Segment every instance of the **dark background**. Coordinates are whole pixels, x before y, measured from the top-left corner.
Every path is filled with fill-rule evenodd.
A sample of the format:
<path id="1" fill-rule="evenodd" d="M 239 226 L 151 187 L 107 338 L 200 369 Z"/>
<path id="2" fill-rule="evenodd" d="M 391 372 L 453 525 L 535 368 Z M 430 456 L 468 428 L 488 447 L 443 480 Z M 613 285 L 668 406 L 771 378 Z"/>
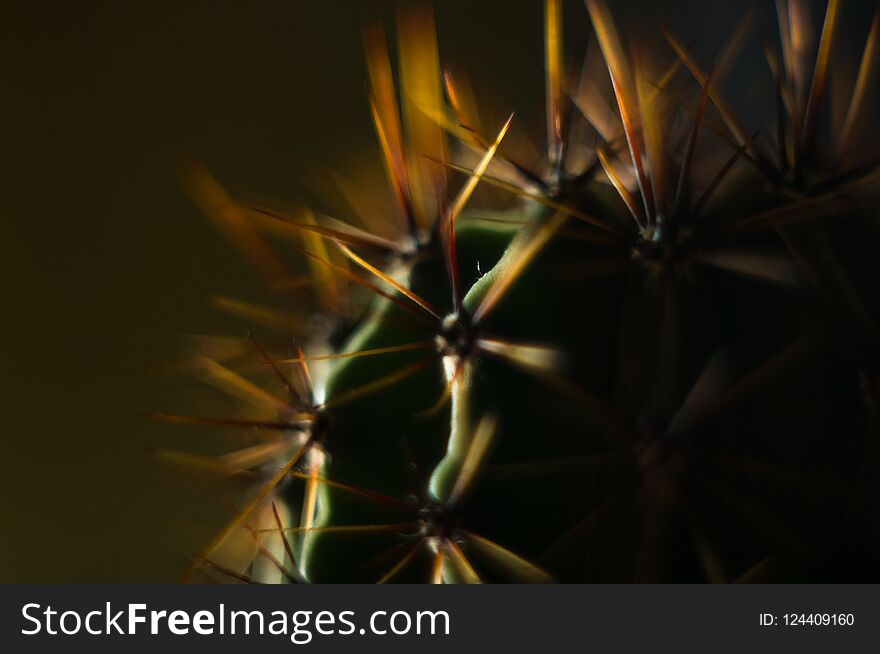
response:
<path id="1" fill-rule="evenodd" d="M 220 515 L 201 510 L 211 490 L 184 481 L 156 464 L 151 454 L 158 447 L 191 448 L 212 434 L 152 422 L 137 414 L 138 410 L 198 411 L 193 383 L 159 372 L 180 350 L 183 333 L 244 333 L 245 326 L 213 310 L 205 298 L 214 291 L 245 298 L 263 294 L 258 279 L 191 203 L 174 175 L 173 158 L 181 152 L 202 161 L 230 188 L 293 200 L 303 191 L 299 173 L 313 162 L 333 165 L 375 148 L 366 101 L 366 81 L 359 28 L 366 19 L 379 17 L 392 27 L 393 3 L 379 0 L 152 2 L 4 2 L 0 17 L 0 338 L 4 350 L 0 393 L 2 581 L 171 581 L 217 526 Z M 458 61 L 503 112 L 517 109 L 525 122 L 540 120 L 543 100 L 542 1 L 445 0 L 437 3 L 442 58 Z M 698 36 L 705 49 L 731 29 L 745 2 L 621 2 L 610 2 L 620 17 L 637 10 L 654 13 L 682 37 Z M 582 2 L 565 3 L 569 40 L 576 52 L 590 27 Z"/>

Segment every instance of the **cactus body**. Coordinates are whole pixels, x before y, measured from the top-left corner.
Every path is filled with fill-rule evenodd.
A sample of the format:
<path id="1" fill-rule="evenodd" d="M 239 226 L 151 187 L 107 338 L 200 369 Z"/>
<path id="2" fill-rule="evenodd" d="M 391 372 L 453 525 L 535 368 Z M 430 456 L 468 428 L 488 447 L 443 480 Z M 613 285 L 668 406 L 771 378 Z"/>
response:
<path id="1" fill-rule="evenodd" d="M 610 76 L 613 127 L 573 99 L 597 133 L 592 162 L 571 171 L 565 155 L 577 145 L 563 137 L 559 74 L 559 2 L 548 0 L 548 155 L 543 168 L 532 172 L 498 153 L 510 120 L 493 142 L 471 130 L 449 77 L 443 104 L 435 49 L 401 34 L 402 77 L 419 88 L 404 89 L 401 120 L 380 38 L 368 32 L 373 111 L 393 188 L 408 222 L 398 241 L 366 254 L 378 241 L 334 223 L 271 215 L 270 225 L 300 236 L 309 259 L 346 272 L 338 279 L 367 300 L 367 308 L 347 314 L 322 340 L 332 345 L 307 399 L 294 389 L 295 412 L 271 412 L 301 436 L 267 467 L 277 474 L 233 523 L 243 525 L 256 508 L 275 501 L 285 512 L 263 520 L 254 538 L 272 538 L 275 570 L 257 557 L 248 574 L 267 581 L 280 578 L 311 582 L 646 581 L 816 580 L 876 578 L 876 563 L 866 554 L 877 535 L 876 482 L 878 423 L 878 279 L 867 242 L 877 244 L 877 167 L 849 165 L 818 113 L 838 3 L 832 0 L 817 50 L 813 81 L 803 107 L 794 82 L 776 69 L 780 111 L 775 154 L 738 125 L 711 78 L 671 36 L 670 44 L 697 86 L 682 103 L 660 85 L 646 85 L 643 59 L 627 60 L 608 8 L 601 0 L 586 2 Z M 447 167 L 423 156 L 446 153 L 442 126 L 471 158 L 458 197 L 438 191 Z M 518 202 L 499 211 L 468 205 L 475 186 L 489 183 L 513 190 Z M 720 134 L 711 167 L 696 155 L 709 128 Z M 416 34 L 431 34 L 430 14 L 405 15 L 400 22 Z M 293 375 L 308 374 L 309 356 L 292 358 Z"/>

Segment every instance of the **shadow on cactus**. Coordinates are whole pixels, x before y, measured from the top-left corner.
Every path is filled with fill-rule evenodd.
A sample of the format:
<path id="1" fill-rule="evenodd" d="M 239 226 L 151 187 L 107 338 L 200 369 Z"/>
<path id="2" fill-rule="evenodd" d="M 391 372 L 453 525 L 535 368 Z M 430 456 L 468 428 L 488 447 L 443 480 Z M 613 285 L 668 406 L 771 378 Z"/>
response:
<path id="1" fill-rule="evenodd" d="M 566 74 L 561 0 L 545 0 L 546 135 L 540 162 L 508 145 L 508 131 L 523 129 L 509 113 L 486 135 L 471 84 L 441 67 L 432 12 L 422 4 L 399 10 L 396 75 L 381 26 L 364 29 L 370 105 L 391 199 L 338 178 L 338 194 L 353 211 L 345 222 L 313 208 L 235 201 L 197 164 L 183 167 L 192 196 L 278 292 L 285 309 L 218 297 L 217 305 L 276 335 L 242 339 L 204 339 L 194 367 L 202 378 L 235 398 L 241 413 L 230 418 L 158 415 L 161 419 L 243 430 L 248 445 L 215 461 L 168 453 L 169 458 L 241 480 L 249 497 L 186 571 L 185 579 L 259 583 L 382 582 L 811 581 L 876 580 L 878 415 L 877 273 L 868 244 L 878 244 L 876 205 L 879 161 L 856 136 L 870 130 L 880 19 L 875 14 L 850 87 L 826 83 L 845 63 L 834 47 L 845 17 L 837 0 L 830 0 L 813 41 L 807 1 L 779 0 L 775 16 L 751 10 L 706 67 L 678 37 L 661 29 L 651 47 L 619 30 L 605 0 L 572 3 L 565 16 L 588 43 L 579 75 Z M 779 35 L 765 50 L 773 96 L 761 97 L 754 129 L 725 101 L 725 80 L 763 25 Z"/>

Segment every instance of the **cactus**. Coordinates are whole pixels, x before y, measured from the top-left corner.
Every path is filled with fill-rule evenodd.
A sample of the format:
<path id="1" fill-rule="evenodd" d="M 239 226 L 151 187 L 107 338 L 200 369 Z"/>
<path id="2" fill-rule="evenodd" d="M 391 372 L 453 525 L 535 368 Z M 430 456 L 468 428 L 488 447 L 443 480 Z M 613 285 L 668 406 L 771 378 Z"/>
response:
<path id="1" fill-rule="evenodd" d="M 877 275 L 868 244 L 877 243 L 877 166 L 854 137 L 866 129 L 880 30 L 876 13 L 846 103 L 831 103 L 827 86 L 841 20 L 840 1 L 830 0 L 812 50 L 798 0 L 780 1 L 776 17 L 748 15 L 710 67 L 702 65 L 675 35 L 664 33 L 669 58 L 630 48 L 604 0 L 586 0 L 582 30 L 597 35 L 579 79 L 565 74 L 561 0 L 546 0 L 546 155 L 537 166 L 526 165 L 505 139 L 518 126 L 514 114 L 483 135 L 468 85 L 441 70 L 431 10 L 420 4 L 398 12 L 399 86 L 381 27 L 365 29 L 371 108 L 394 205 L 380 221 L 366 214 L 358 227 L 299 207 L 293 212 L 231 200 L 201 168 L 190 166 L 186 175 L 195 198 L 278 288 L 297 291 L 297 307 L 310 309 L 275 349 L 257 340 L 224 343 L 198 359 L 202 378 L 242 400 L 241 417 L 161 416 L 167 420 L 255 429 L 257 442 L 212 464 L 256 482 L 248 499 L 185 575 L 251 582 L 476 582 L 685 581 L 875 579 L 876 508 L 872 499 L 878 440 Z M 762 103 L 776 111 L 762 131 L 749 132 L 725 97 L 723 83 L 754 20 L 779 20 L 780 46 L 766 49 L 775 95 Z M 222 307 L 269 327 L 288 320 L 277 311 L 226 298 Z M 292 242 L 299 255 L 293 264 L 276 254 L 265 235 Z M 354 207 L 364 195 L 340 185 Z M 842 105 L 843 121 L 829 114 Z"/>

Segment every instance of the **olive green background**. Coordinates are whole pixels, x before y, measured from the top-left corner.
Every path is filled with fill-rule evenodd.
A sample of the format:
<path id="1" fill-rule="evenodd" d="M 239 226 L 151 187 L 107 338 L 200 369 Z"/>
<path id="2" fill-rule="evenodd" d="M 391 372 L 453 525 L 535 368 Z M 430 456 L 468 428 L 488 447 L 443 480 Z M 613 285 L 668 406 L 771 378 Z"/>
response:
<path id="1" fill-rule="evenodd" d="M 171 581 L 218 524 L 219 511 L 206 508 L 220 491 L 158 466 L 152 454 L 158 447 L 200 448 L 213 433 L 151 422 L 138 414 L 141 409 L 199 413 L 199 392 L 190 381 L 159 372 L 181 350 L 181 335 L 188 333 L 244 333 L 246 326 L 215 311 L 205 299 L 213 291 L 246 298 L 264 295 L 257 278 L 194 207 L 175 178 L 173 161 L 179 153 L 201 160 L 230 188 L 287 199 L 300 197 L 299 172 L 315 161 L 327 165 L 375 148 L 368 113 L 359 27 L 367 18 L 381 17 L 392 26 L 393 3 L 384 1 L 152 2 L 4 2 L 0 20 L 0 339 L 3 348 L 0 402 L 0 458 L 1 582 Z M 441 0 L 438 12 L 442 56 L 451 56 L 481 82 L 479 93 L 493 93 L 493 107 L 520 111 L 518 121 L 527 126 L 542 119 L 542 2 Z M 741 4 L 692 2 L 666 3 L 618 2 L 615 11 L 649 3 L 678 32 L 692 36 L 708 25 L 726 34 Z M 587 34 L 589 18 L 581 2 L 569 2 L 566 11 L 570 35 Z"/>

